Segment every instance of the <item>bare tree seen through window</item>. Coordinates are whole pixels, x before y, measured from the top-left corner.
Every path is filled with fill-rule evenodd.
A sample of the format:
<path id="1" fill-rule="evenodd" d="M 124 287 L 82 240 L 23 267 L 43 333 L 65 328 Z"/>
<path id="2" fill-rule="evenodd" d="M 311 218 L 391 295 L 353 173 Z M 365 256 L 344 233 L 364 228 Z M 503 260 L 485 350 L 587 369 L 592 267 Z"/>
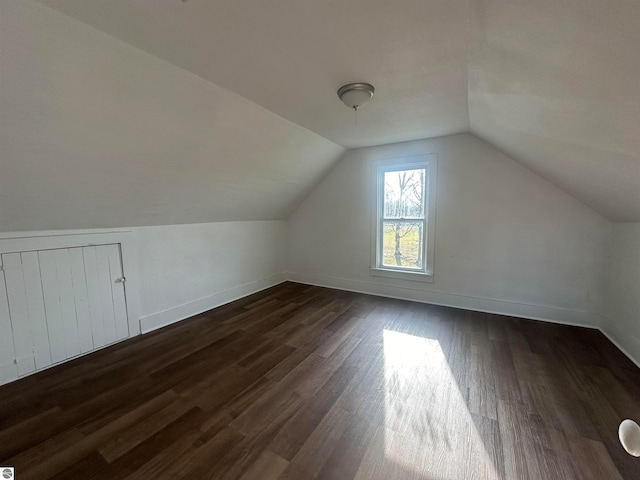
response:
<path id="1" fill-rule="evenodd" d="M 384 254 L 383 264 L 392 265 L 392 261 L 397 266 L 412 268 L 421 268 L 423 260 L 422 250 L 423 236 L 425 169 L 413 169 L 409 170 L 391 171 L 384 173 L 384 191 L 383 236 Z"/>

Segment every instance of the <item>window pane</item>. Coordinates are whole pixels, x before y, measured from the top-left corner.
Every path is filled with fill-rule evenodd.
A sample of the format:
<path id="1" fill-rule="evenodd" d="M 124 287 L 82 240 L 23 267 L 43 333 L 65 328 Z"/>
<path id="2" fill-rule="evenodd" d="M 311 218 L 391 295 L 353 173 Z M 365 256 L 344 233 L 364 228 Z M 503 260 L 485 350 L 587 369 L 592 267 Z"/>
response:
<path id="1" fill-rule="evenodd" d="M 413 169 L 407 170 L 384 172 L 384 217 L 389 218 L 424 218 L 424 203 L 423 199 L 424 191 L 424 185 L 426 173 L 426 169 Z"/>
<path id="2" fill-rule="evenodd" d="M 385 221 L 383 224 L 383 266 L 394 267 L 398 267 L 422 270 L 424 260 L 422 257 L 424 236 L 423 235 L 423 222 L 399 221 Z"/>

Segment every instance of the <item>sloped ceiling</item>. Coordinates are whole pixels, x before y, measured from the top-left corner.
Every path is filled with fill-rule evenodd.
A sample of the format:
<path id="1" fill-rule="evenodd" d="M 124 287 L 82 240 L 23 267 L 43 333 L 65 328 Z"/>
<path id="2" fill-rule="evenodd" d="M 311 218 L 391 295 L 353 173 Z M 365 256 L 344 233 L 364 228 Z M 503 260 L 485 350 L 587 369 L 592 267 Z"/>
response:
<path id="1" fill-rule="evenodd" d="M 474 35 L 470 43 L 469 104 L 471 131 L 611 219 L 619 221 L 640 221 L 640 2 L 625 0 L 589 0 L 569 1 L 547 0 L 474 0 L 473 7 Z"/>
<path id="2" fill-rule="evenodd" d="M 76 68 L 71 58 L 86 58 L 86 71 L 76 72 L 77 80 L 97 84 L 100 98 L 109 105 L 128 100 L 136 110 L 132 118 L 121 119 L 123 108 L 112 107 L 110 124 L 99 124 L 103 131 L 100 153 L 80 152 L 96 172 L 86 190 L 98 192 L 104 201 L 104 218 L 115 224 L 148 224 L 227 219 L 284 218 L 345 149 L 471 131 L 614 221 L 640 221 L 640 54 L 640 2 L 625 0 L 587 0 L 564 2 L 545 0 L 337 0 L 187 0 L 39 0 L 44 4 L 84 23 L 56 19 L 59 31 L 51 32 L 44 6 L 37 11 L 34 31 L 9 25 L 0 33 L 21 44 L 10 59 L 17 73 L 0 73 L 16 84 L 28 81 L 22 96 L 11 106 L 12 118 L 0 112 L 4 134 L 25 143 L 16 148 L 15 157 L 34 156 L 26 165 L 9 165 L 41 192 L 26 199 L 36 216 L 39 203 L 59 193 L 44 176 L 55 173 L 46 160 L 47 138 L 63 139 L 65 135 L 96 136 L 90 109 L 104 106 L 95 103 L 79 108 L 76 91 L 47 90 L 49 82 L 29 86 L 37 74 L 64 71 Z M 360 112 L 356 127 L 352 113 L 339 103 L 335 93 L 340 84 L 364 80 L 377 86 L 375 99 Z M 120 173 L 122 204 L 111 199 L 112 191 L 93 188 L 110 168 Z M 23 132 L 32 119 L 13 125 L 13 114 L 20 120 L 24 109 L 47 113 L 29 134 Z M 16 195 L 24 212 L 20 186 L 14 182 L 0 193 L 11 201 Z M 29 88 L 48 98 L 55 94 L 59 105 L 43 106 L 43 99 L 28 97 Z M 28 5 L 9 9 L 34 16 L 35 4 L 26 1 L 2 3 Z M 77 150 L 59 140 L 60 153 L 81 162 Z M 73 121 L 51 129 L 51 121 L 62 111 L 62 120 Z M 44 168 L 43 178 L 30 176 L 34 168 Z M 127 127 L 138 134 L 123 143 Z M 132 187 L 144 189 L 137 198 L 127 192 Z M 141 127 L 148 132 L 137 151 Z M 85 23 L 111 36 L 89 29 L 79 34 Z M 131 214 L 113 213 L 113 207 L 128 209 Z M 24 146 L 37 136 L 41 145 Z M 33 55 L 32 43 L 38 40 L 37 55 Z M 50 57 L 63 59 L 53 66 Z M 154 98 L 164 98 L 154 108 Z"/>
<path id="3" fill-rule="evenodd" d="M 22 0 L 0 3 L 0 231 L 13 231 L 90 228 L 249 220 L 284 220 L 343 154 L 346 149 L 267 110 L 246 99 L 38 3 Z"/>
<path id="4" fill-rule="evenodd" d="M 273 112 L 334 142 L 349 148 L 382 144 L 468 131 L 467 84 L 468 0 L 187 0 L 108 0 L 41 0 L 45 4 L 249 99 Z M 342 84 L 365 81 L 380 87 L 372 104 L 363 109 L 355 127 L 353 113 L 338 101 L 336 92 Z"/>

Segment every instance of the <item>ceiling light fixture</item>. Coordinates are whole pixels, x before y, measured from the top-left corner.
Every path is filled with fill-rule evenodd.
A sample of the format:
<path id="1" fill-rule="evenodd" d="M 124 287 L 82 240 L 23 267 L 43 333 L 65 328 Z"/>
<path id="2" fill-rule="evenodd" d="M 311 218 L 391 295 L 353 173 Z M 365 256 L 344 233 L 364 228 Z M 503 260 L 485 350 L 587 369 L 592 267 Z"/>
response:
<path id="1" fill-rule="evenodd" d="M 356 110 L 365 105 L 373 96 L 375 90 L 373 86 L 367 83 L 353 83 L 341 86 L 337 93 L 342 102 L 347 106 Z"/>
<path id="2" fill-rule="evenodd" d="M 358 109 L 365 105 L 373 96 L 375 90 L 373 86 L 367 83 L 350 83 L 339 88 L 337 94 L 341 101 L 347 106 L 354 109 L 356 116 L 356 123 L 357 121 L 357 113 Z"/>

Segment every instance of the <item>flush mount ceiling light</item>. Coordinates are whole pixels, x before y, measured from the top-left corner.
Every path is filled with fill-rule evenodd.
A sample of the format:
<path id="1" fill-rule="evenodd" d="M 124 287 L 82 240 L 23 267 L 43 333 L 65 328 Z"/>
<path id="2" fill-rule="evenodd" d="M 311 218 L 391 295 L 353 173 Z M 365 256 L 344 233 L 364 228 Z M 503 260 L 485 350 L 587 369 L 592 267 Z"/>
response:
<path id="1" fill-rule="evenodd" d="M 347 106 L 357 111 L 360 108 L 368 102 L 373 96 L 375 90 L 373 86 L 367 83 L 352 83 L 340 87 L 337 93 L 341 101 Z"/>

